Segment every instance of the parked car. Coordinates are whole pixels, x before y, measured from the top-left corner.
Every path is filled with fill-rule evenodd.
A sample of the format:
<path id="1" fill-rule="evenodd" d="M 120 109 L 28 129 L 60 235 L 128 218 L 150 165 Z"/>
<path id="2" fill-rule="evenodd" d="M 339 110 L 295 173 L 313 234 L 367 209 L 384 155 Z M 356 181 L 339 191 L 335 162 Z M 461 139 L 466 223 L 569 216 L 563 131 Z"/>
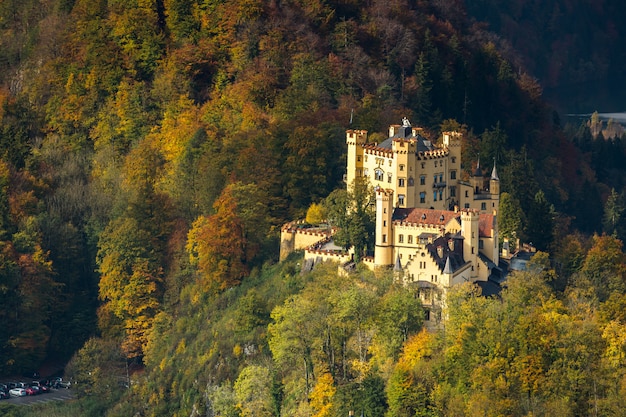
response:
<path id="1" fill-rule="evenodd" d="M 0 391 L 0 399 L 6 399 L 10 398 L 10 394 L 8 392 L 4 391 Z"/>
<path id="2" fill-rule="evenodd" d="M 9 393 L 11 396 L 18 397 L 26 396 L 26 390 L 23 388 L 16 387 L 9 390 Z"/>
<path id="3" fill-rule="evenodd" d="M 0 392 L 3 392 L 8 393 L 9 387 L 5 384 L 0 384 Z"/>
<path id="4" fill-rule="evenodd" d="M 16 382 L 15 384 L 17 385 L 14 385 L 18 388 L 27 388 L 29 385 L 27 383 L 23 382 Z"/>
<path id="5" fill-rule="evenodd" d="M 46 393 L 50 392 L 50 391 L 49 387 L 42 383 L 38 381 L 33 381 L 31 384 L 32 387 L 36 387 L 38 388 L 40 393 Z"/>
<path id="6" fill-rule="evenodd" d="M 62 388 L 69 389 L 71 385 L 71 381 L 65 381 L 60 377 L 56 377 L 51 380 L 51 386 L 54 388 Z"/>
<path id="7" fill-rule="evenodd" d="M 38 387 L 28 386 L 30 387 L 25 388 L 26 395 L 35 395 L 39 394 L 39 390 Z"/>

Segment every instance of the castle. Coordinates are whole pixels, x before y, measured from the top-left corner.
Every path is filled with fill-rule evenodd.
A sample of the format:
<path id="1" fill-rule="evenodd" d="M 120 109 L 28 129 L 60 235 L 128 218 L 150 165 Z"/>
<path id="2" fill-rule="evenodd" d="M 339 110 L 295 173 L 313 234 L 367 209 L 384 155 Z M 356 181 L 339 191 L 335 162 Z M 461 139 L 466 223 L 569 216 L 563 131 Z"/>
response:
<path id="1" fill-rule="evenodd" d="M 406 117 L 401 125 L 390 125 L 388 138 L 380 143 L 368 143 L 366 130 L 348 130 L 346 134 L 347 152 L 347 186 L 351 187 L 357 177 L 364 177 L 376 191 L 376 231 L 374 256 L 364 258 L 363 263 L 372 269 L 393 268 L 395 275 L 408 285 L 416 285 L 426 312 L 426 326 L 437 327 L 442 321 L 441 313 L 447 288 L 462 282 L 476 282 L 486 294 L 498 290 L 497 279 L 501 273 L 499 266 L 497 214 L 499 201 L 499 178 L 494 164 L 490 177 L 484 178 L 479 162 L 467 181 L 461 180 L 461 133 L 444 131 L 440 147 L 426 139 L 419 128 L 412 127 Z M 292 223 L 281 230 L 281 258 L 294 249 L 305 249 L 305 267 L 310 268 L 316 262 L 330 259 L 344 263 L 350 262 L 351 256 L 332 246 L 331 231 L 319 233 L 318 239 L 313 238 L 313 230 L 300 230 Z"/>

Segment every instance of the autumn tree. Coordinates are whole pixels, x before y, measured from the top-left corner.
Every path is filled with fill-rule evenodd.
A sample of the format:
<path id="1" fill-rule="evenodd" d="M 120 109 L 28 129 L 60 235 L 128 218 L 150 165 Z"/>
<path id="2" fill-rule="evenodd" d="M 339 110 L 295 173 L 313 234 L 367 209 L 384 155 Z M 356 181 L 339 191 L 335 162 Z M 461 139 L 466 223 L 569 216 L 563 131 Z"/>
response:
<path id="1" fill-rule="evenodd" d="M 254 249 L 251 245 L 246 233 L 251 231 L 247 230 L 239 211 L 238 201 L 235 197 L 234 187 L 230 186 L 225 188 L 221 195 L 216 201 L 214 205 L 215 214 L 208 216 L 200 216 L 194 223 L 189 233 L 188 238 L 187 248 L 192 264 L 197 266 L 200 273 L 200 278 L 204 288 L 210 291 L 221 291 L 238 285 L 248 272 L 248 261 L 254 257 Z"/>
<path id="2" fill-rule="evenodd" d="M 111 222 L 101 236 L 99 244 L 98 261 L 101 276 L 99 286 L 99 298 L 105 302 L 101 312 L 108 312 L 121 323 L 118 329 L 112 328 L 101 317 L 101 330 L 109 335 L 122 331 L 125 351 L 129 357 L 141 356 L 147 341 L 147 337 L 155 315 L 159 310 L 162 291 L 162 270 L 151 246 L 151 235 L 145 230 L 141 228 L 136 220 L 130 217 L 122 217 Z"/>

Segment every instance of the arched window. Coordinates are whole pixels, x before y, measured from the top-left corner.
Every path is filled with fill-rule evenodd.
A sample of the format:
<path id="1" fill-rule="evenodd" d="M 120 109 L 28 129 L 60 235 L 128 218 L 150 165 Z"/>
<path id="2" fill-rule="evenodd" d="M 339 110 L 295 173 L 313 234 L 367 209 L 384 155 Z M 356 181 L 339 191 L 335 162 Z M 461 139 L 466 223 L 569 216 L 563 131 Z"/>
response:
<path id="1" fill-rule="evenodd" d="M 375 180 L 379 181 L 383 181 L 384 173 L 382 170 L 377 168 L 375 171 Z"/>

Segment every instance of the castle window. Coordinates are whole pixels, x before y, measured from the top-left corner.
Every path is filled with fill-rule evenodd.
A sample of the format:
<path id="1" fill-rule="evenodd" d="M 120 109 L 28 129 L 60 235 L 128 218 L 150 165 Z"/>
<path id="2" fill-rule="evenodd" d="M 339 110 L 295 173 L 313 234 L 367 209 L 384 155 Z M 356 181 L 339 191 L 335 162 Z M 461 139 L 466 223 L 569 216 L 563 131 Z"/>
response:
<path id="1" fill-rule="evenodd" d="M 411 186 L 415 185 L 414 184 L 414 180 L 413 177 L 409 177 L 408 181 L 408 185 Z"/>
<path id="2" fill-rule="evenodd" d="M 402 163 L 400 166 L 399 164 L 399 167 L 400 171 L 404 171 L 405 167 Z"/>
<path id="3" fill-rule="evenodd" d="M 470 196 L 468 196 L 468 192 L 466 189 L 465 194 L 465 196 L 466 198 Z"/>
<path id="4" fill-rule="evenodd" d="M 469 203 L 465 203 L 464 207 L 465 209 L 469 209 L 470 208 L 470 204 Z"/>
<path id="5" fill-rule="evenodd" d="M 475 253 L 475 249 L 472 245 L 471 252 L 473 255 Z"/>
<path id="6" fill-rule="evenodd" d="M 424 169 L 425 168 L 425 164 L 423 161 L 421 164 L 421 168 Z"/>
<path id="7" fill-rule="evenodd" d="M 450 193 L 450 197 L 456 197 L 456 187 L 454 186 L 450 186 L 449 189 Z"/>
<path id="8" fill-rule="evenodd" d="M 426 193 L 424 192 L 420 192 L 420 203 L 425 203 Z"/>
<path id="9" fill-rule="evenodd" d="M 479 249 L 483 249 L 484 247 L 484 242 L 481 238 L 481 240 L 479 240 Z"/>
<path id="10" fill-rule="evenodd" d="M 425 185 L 426 181 L 426 177 L 425 175 L 421 175 L 420 178 L 420 185 Z"/>
<path id="11" fill-rule="evenodd" d="M 367 178 L 368 174 L 368 168 L 365 168 L 363 172 L 364 176 L 366 176 Z"/>
<path id="12" fill-rule="evenodd" d="M 398 197 L 398 204 L 402 206 L 402 205 L 406 204 L 404 203 L 405 197 L 405 195 L 401 194 L 399 194 Z"/>
<path id="13" fill-rule="evenodd" d="M 361 160 L 361 156 L 357 156 L 357 161 L 360 162 Z"/>
<path id="14" fill-rule="evenodd" d="M 443 199 L 443 190 L 440 189 L 439 192 L 439 200 L 442 201 Z"/>
<path id="15" fill-rule="evenodd" d="M 375 180 L 379 181 L 383 181 L 383 171 L 379 169 L 376 169 L 375 172 Z"/>
<path id="16" fill-rule="evenodd" d="M 399 242 L 399 243 L 403 243 L 404 242 L 404 238 L 403 234 L 400 234 L 398 238 Z"/>
<path id="17" fill-rule="evenodd" d="M 382 242 L 385 243 L 387 242 L 387 236 L 388 235 L 384 234 L 382 236 Z"/>
<path id="18" fill-rule="evenodd" d="M 408 235 L 408 243 L 411 244 L 413 243 L 413 237 L 412 235 Z"/>
<path id="19" fill-rule="evenodd" d="M 439 176 L 439 182 L 443 182 L 443 173 L 440 173 Z"/>
<path id="20" fill-rule="evenodd" d="M 392 164 L 392 160 L 389 160 L 389 165 L 391 168 Z"/>
<path id="21" fill-rule="evenodd" d="M 388 173 L 388 183 L 391 183 L 392 181 L 392 174 L 390 173 Z"/>
<path id="22" fill-rule="evenodd" d="M 403 178 L 399 178 L 398 181 L 398 186 L 400 187 L 404 187 L 405 185 L 405 179 Z"/>
<path id="23" fill-rule="evenodd" d="M 368 157 L 366 154 L 364 157 L 364 161 L 367 162 L 368 161 Z"/>
<path id="24" fill-rule="evenodd" d="M 486 203 L 484 202 L 482 203 L 481 204 L 481 210 L 486 210 Z"/>
<path id="25" fill-rule="evenodd" d="M 450 177 L 452 180 L 456 179 L 456 170 L 452 170 L 451 172 L 450 170 Z"/>
<path id="26" fill-rule="evenodd" d="M 437 201 L 437 197 L 438 193 L 436 189 L 433 193 L 433 200 L 436 201 Z"/>
<path id="27" fill-rule="evenodd" d="M 437 167 L 438 161 L 434 161 L 434 166 Z"/>
<path id="28" fill-rule="evenodd" d="M 454 157 L 453 158 L 452 156 L 451 161 L 453 164 L 456 162 L 456 158 Z"/>
<path id="29" fill-rule="evenodd" d="M 386 227 L 387 225 L 387 221 L 385 220 L 383 220 L 383 227 Z"/>

